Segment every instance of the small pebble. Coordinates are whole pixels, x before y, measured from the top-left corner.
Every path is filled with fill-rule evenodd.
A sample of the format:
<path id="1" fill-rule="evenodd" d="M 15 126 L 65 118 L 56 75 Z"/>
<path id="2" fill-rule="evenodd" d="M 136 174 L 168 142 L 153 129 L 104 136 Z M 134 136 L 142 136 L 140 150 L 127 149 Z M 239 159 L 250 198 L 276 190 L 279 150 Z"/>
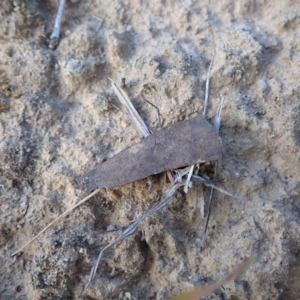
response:
<path id="1" fill-rule="evenodd" d="M 269 87 L 266 81 L 262 79 L 259 81 L 262 91 L 265 92 L 269 89 Z"/>
<path id="2" fill-rule="evenodd" d="M 107 231 L 111 231 L 115 230 L 115 229 L 114 225 L 110 224 L 107 228 Z"/>
<path id="3" fill-rule="evenodd" d="M 19 285 L 15 287 L 15 291 L 18 293 L 21 292 L 21 286 Z"/>

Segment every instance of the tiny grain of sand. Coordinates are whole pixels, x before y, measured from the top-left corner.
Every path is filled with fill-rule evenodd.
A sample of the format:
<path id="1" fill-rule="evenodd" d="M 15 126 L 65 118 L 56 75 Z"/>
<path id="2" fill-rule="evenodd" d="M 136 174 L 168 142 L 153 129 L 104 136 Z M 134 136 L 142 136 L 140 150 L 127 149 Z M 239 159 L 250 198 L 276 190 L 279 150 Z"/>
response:
<path id="1" fill-rule="evenodd" d="M 215 293 L 206 299 L 299 299 L 300 197 L 299 171 L 300 143 L 300 92 L 299 75 L 300 15 L 299 2 L 295 0 L 271 1 L 254 0 L 222 1 L 74 1 L 66 4 L 60 44 L 54 52 L 47 45 L 54 22 L 58 1 L 15 1 L 3 0 L 0 9 L 0 293 L 2 299 L 130 299 L 165 299 L 197 286 L 220 278 L 260 246 L 261 256 L 242 277 Z M 9 255 L 60 214 L 86 195 L 73 185 L 73 178 L 90 170 L 98 164 L 142 139 L 123 112 L 117 108 L 118 103 L 107 78 L 126 78 L 129 96 L 144 120 L 153 129 L 158 128 L 157 111 L 144 100 L 149 100 L 159 108 L 164 126 L 202 113 L 207 67 L 214 58 L 211 75 L 210 102 L 207 118 L 212 121 L 220 96 L 226 97 L 221 130 L 225 153 L 219 164 L 219 176 L 226 179 L 223 187 L 247 200 L 241 201 L 215 192 L 206 246 L 199 252 L 199 246 L 206 220 L 201 217 L 196 197 L 177 193 L 171 205 L 144 222 L 140 228 L 144 233 L 144 239 L 129 238 L 106 253 L 93 283 L 86 293 L 81 294 L 100 249 L 120 232 L 106 229 L 121 229 L 156 202 L 169 185 L 164 176 L 156 176 L 111 190 L 105 190 L 50 229 L 26 249 L 14 264 Z"/>

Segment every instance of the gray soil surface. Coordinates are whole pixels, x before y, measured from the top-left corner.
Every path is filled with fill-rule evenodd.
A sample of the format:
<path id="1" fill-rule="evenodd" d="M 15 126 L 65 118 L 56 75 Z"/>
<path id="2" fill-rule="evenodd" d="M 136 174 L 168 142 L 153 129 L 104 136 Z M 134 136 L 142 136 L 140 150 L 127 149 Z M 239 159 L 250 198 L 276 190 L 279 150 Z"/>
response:
<path id="1" fill-rule="evenodd" d="M 222 277 L 243 260 L 260 250 L 260 256 L 242 276 L 211 295 L 206 299 L 300 299 L 300 194 L 299 171 L 300 147 L 300 6 L 298 0 L 150 1 L 67 1 L 62 27 L 61 40 L 56 50 L 49 49 L 48 45 L 58 5 L 57 1 L 2 0 L 0 8 L 0 299 L 165 299 Z M 105 190 L 61 220 L 25 249 L 15 262 L 10 256 L 56 217 L 87 195 L 74 184 L 74 178 L 87 172 L 124 149 L 140 141 L 142 137 L 122 110 L 107 77 L 119 82 L 121 77 L 126 77 L 128 95 L 147 125 L 154 130 L 159 128 L 156 111 L 146 100 L 150 101 L 159 108 L 163 126 L 201 114 L 203 110 L 206 76 L 211 59 L 212 65 L 208 119 L 211 123 L 217 110 L 219 97 L 225 97 L 220 134 L 224 145 L 224 156 L 219 162 L 218 176 L 226 179 L 221 185 L 244 200 L 235 199 L 215 191 L 206 244 L 199 249 L 206 220 L 200 214 L 198 197 L 193 189 L 188 195 L 179 190 L 170 205 L 142 223 L 139 230 L 144 234 L 131 237 L 108 250 L 88 291 L 83 290 L 100 249 L 112 240 L 132 221 L 157 202 L 170 185 L 165 175 L 156 175 L 115 189 Z M 204 188 L 204 196 L 208 199 L 209 189 Z"/>

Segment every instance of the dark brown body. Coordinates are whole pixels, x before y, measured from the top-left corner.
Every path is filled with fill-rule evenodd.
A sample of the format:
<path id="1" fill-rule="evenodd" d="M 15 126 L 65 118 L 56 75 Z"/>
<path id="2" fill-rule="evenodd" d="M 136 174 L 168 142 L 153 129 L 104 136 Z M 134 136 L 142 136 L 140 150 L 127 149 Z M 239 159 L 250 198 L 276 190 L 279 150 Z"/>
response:
<path id="1" fill-rule="evenodd" d="M 166 171 L 191 165 L 202 162 L 218 160 L 222 155 L 222 143 L 221 139 L 215 130 L 206 120 L 202 115 L 190 119 L 170 125 L 152 134 L 139 143 L 122 151 L 94 169 L 82 176 L 76 177 L 76 183 L 83 189 L 89 193 L 98 188 L 110 188 L 123 185 Z"/>

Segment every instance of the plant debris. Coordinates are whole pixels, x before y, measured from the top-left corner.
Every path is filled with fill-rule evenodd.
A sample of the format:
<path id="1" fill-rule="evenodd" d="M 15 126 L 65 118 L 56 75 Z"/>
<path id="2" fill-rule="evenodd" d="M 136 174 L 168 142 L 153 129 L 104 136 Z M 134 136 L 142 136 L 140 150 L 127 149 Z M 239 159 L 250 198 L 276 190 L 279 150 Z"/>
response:
<path id="1" fill-rule="evenodd" d="M 111 188 L 124 185 L 165 171 L 179 168 L 202 162 L 213 161 L 219 159 L 222 155 L 222 141 L 218 134 L 202 115 L 184 121 L 178 122 L 167 127 L 150 135 L 141 142 L 129 148 L 122 151 L 86 174 L 76 178 L 76 182 L 81 188 L 89 193 L 98 188 Z"/>
<path id="2" fill-rule="evenodd" d="M 236 279 L 242 275 L 251 265 L 254 261 L 254 256 L 247 258 L 239 265 L 234 268 L 228 275 L 223 278 L 218 282 L 213 283 L 199 287 L 192 291 L 190 291 L 172 298 L 169 300 L 197 300 L 213 292 L 222 286 Z"/>

